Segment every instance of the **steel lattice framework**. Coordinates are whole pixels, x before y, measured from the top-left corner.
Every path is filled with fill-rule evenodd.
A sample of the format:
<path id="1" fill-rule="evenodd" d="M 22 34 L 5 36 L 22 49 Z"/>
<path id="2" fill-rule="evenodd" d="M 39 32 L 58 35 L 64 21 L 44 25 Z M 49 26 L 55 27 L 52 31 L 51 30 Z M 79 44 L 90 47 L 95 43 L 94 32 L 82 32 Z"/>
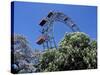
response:
<path id="1" fill-rule="evenodd" d="M 42 35 L 38 38 L 37 43 L 37 44 L 41 45 L 42 43 L 44 50 L 46 49 L 57 48 L 56 45 L 53 32 L 54 30 L 53 31 L 54 28 L 53 23 L 58 21 L 63 23 L 67 26 L 71 28 L 73 32 L 77 32 L 78 31 L 79 32 L 80 31 L 78 27 L 76 25 L 71 19 L 71 18 L 66 15 L 65 14 L 61 12 L 60 12 L 53 11 L 49 12 L 47 16 L 43 18 L 39 24 L 41 27 L 41 31 Z"/>

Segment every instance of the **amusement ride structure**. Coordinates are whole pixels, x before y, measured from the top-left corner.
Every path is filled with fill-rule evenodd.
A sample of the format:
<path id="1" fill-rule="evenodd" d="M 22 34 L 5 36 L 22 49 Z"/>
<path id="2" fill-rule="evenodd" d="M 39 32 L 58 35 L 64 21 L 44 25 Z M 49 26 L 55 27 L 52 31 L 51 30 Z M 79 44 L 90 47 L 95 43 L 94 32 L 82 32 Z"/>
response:
<path id="1" fill-rule="evenodd" d="M 54 37 L 54 33 L 53 30 L 54 32 L 53 28 L 54 30 L 53 26 L 54 28 L 53 23 L 58 21 L 63 23 L 67 26 L 71 28 L 73 32 L 79 32 L 80 31 L 78 27 L 76 25 L 71 19 L 71 18 L 66 15 L 65 14 L 61 12 L 52 11 L 50 12 L 49 12 L 47 16 L 42 19 L 39 24 L 41 27 L 41 34 L 42 34 L 38 39 L 36 42 L 38 45 L 43 45 L 43 48 L 44 50 L 47 49 L 57 48 L 56 43 Z"/>

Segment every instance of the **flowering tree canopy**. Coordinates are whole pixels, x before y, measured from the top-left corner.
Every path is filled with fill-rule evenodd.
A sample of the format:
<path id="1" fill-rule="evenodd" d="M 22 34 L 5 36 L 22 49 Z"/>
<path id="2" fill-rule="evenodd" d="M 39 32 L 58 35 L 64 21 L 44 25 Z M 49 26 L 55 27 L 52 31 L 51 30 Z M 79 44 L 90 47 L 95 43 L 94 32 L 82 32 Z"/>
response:
<path id="1" fill-rule="evenodd" d="M 41 71 L 58 71 L 73 70 L 88 69 L 93 69 L 97 68 L 97 42 L 94 40 L 90 39 L 90 37 L 84 33 L 82 32 L 72 32 L 74 33 L 69 33 L 65 34 L 64 38 L 59 42 L 59 46 L 57 50 L 55 49 L 50 50 L 45 52 L 41 58 L 40 63 Z"/>
<path id="2" fill-rule="evenodd" d="M 89 69 L 93 69 L 97 68 L 97 41 L 93 40 L 86 34 L 82 32 L 72 32 L 70 33 L 66 33 L 61 41 L 59 42 L 57 50 L 56 48 L 55 48 L 47 50 L 43 52 L 42 52 L 38 50 L 33 50 L 29 47 L 28 43 L 29 44 L 25 37 L 21 35 L 17 35 L 17 33 L 14 37 L 14 50 L 11 51 L 14 53 L 14 64 L 12 64 L 12 66 L 15 72 L 18 73 L 25 73 L 40 72 L 61 71 L 72 70 Z"/>

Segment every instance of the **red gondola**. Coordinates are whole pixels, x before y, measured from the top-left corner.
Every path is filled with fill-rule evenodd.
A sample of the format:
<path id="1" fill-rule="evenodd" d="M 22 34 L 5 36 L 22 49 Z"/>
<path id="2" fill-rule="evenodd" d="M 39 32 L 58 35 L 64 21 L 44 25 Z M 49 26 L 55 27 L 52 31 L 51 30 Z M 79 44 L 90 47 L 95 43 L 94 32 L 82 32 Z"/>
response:
<path id="1" fill-rule="evenodd" d="M 44 36 L 40 36 L 36 42 L 36 43 L 40 45 L 45 42 L 46 38 Z"/>

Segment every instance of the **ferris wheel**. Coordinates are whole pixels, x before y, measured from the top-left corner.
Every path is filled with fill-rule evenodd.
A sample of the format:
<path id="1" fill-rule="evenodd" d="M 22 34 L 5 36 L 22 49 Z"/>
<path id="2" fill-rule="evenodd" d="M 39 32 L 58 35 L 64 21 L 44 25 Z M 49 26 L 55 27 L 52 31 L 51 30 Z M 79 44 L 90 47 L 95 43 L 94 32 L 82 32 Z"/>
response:
<path id="1" fill-rule="evenodd" d="M 72 19 L 63 13 L 62 12 L 50 11 L 47 16 L 42 19 L 39 24 L 41 27 L 41 35 L 36 42 L 38 45 L 43 45 L 43 48 L 44 50 L 47 49 L 57 48 L 56 43 L 54 37 L 54 31 L 53 33 L 54 29 L 53 26 L 54 28 L 53 23 L 56 22 L 61 22 L 65 24 L 67 26 L 74 32 L 79 32 L 80 31 L 78 27 L 74 22 L 73 20 L 72 22 Z"/>

